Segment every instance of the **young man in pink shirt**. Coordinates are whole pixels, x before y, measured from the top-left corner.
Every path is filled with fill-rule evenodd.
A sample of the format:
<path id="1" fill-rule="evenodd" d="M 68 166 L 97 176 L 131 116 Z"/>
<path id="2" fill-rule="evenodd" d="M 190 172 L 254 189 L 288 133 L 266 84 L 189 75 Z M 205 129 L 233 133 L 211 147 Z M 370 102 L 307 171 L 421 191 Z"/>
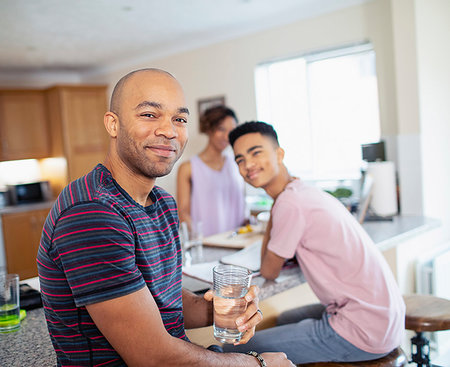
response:
<path id="1" fill-rule="evenodd" d="M 404 328 L 405 306 L 400 292 L 392 273 L 382 255 L 359 223 L 337 199 L 317 188 L 307 185 L 301 180 L 291 176 L 283 162 L 284 152 L 278 143 L 277 134 L 271 125 L 261 122 L 247 122 L 234 129 L 229 136 L 240 172 L 247 183 L 264 189 L 274 200 L 270 219 L 263 242 L 261 258 L 261 275 L 270 280 L 277 278 L 285 261 L 295 256 L 304 275 L 321 303 L 292 310 L 280 315 L 277 327 L 258 332 L 246 346 L 226 346 L 225 350 L 242 351 L 249 349 L 259 351 L 283 351 L 295 364 L 326 361 L 350 362 L 377 359 L 389 353 L 400 344 Z"/>

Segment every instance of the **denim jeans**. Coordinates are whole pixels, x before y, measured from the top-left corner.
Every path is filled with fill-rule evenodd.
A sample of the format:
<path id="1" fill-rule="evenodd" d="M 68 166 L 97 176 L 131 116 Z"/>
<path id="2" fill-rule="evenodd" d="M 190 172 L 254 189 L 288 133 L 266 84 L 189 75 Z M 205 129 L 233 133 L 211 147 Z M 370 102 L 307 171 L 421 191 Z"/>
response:
<path id="1" fill-rule="evenodd" d="M 257 332 L 253 338 L 246 344 L 237 346 L 227 344 L 223 346 L 224 352 L 246 352 L 250 350 L 254 350 L 259 353 L 268 352 L 284 352 L 291 361 L 296 364 L 304 363 L 334 361 L 335 362 L 347 362 L 371 360 L 383 357 L 389 353 L 379 354 L 375 354 L 366 352 L 356 347 L 338 335 L 329 324 L 328 320 L 328 316 L 323 305 L 315 304 L 288 311 L 280 315 L 277 321 L 278 326 Z"/>

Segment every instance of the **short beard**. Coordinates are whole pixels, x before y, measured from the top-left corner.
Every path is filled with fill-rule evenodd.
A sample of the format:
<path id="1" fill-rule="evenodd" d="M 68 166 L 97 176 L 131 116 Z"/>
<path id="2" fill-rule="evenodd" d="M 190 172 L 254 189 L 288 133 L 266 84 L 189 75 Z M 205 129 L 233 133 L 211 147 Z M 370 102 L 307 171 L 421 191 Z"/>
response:
<path id="1" fill-rule="evenodd" d="M 178 156 L 170 162 L 166 161 L 162 158 L 160 162 L 152 162 L 145 156 L 143 152 L 139 152 L 135 144 L 135 141 L 129 136 L 127 132 L 123 132 L 117 140 L 118 148 L 118 153 L 121 159 L 133 172 L 151 179 L 154 179 L 168 175 L 172 170 L 173 166 L 183 153 L 184 147 L 178 152 Z"/>

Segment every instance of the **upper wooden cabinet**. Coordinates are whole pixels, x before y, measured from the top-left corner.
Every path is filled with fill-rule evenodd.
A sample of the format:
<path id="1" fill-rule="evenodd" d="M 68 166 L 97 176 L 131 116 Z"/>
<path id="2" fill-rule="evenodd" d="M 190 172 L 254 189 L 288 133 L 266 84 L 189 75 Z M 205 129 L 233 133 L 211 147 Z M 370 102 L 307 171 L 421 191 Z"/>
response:
<path id="1" fill-rule="evenodd" d="M 0 160 L 11 160 L 33 158 L 42 158 L 50 156 L 51 147 L 45 92 L 40 90 L 0 90 Z"/>
<path id="2" fill-rule="evenodd" d="M 104 159 L 108 146 L 108 136 L 103 123 L 103 116 L 107 109 L 106 94 L 106 86 L 82 86 L 57 86 L 44 90 L 0 90 L 0 160 L 37 159 L 49 157 L 64 157 L 67 161 L 67 177 L 69 181 L 73 180 L 87 173 L 98 163 Z"/>
<path id="3" fill-rule="evenodd" d="M 52 141 L 52 156 L 66 156 L 68 167 L 68 179 L 71 181 L 87 173 L 98 163 L 104 159 L 108 146 L 108 136 L 103 123 L 103 116 L 107 109 L 106 94 L 106 87 L 102 86 L 57 86 L 47 90 L 47 98 Z"/>

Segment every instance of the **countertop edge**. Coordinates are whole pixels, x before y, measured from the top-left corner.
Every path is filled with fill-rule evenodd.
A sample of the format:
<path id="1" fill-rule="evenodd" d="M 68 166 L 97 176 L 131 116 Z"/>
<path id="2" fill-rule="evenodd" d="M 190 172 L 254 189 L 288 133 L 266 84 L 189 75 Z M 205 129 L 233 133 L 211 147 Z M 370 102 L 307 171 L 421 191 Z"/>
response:
<path id="1" fill-rule="evenodd" d="M 425 223 L 415 228 L 411 229 L 385 240 L 376 243 L 377 248 L 381 251 L 385 251 L 397 246 L 399 242 L 402 242 L 415 237 L 419 235 L 440 227 L 442 225 L 440 221 L 436 219 L 432 218 L 424 217 Z"/>

